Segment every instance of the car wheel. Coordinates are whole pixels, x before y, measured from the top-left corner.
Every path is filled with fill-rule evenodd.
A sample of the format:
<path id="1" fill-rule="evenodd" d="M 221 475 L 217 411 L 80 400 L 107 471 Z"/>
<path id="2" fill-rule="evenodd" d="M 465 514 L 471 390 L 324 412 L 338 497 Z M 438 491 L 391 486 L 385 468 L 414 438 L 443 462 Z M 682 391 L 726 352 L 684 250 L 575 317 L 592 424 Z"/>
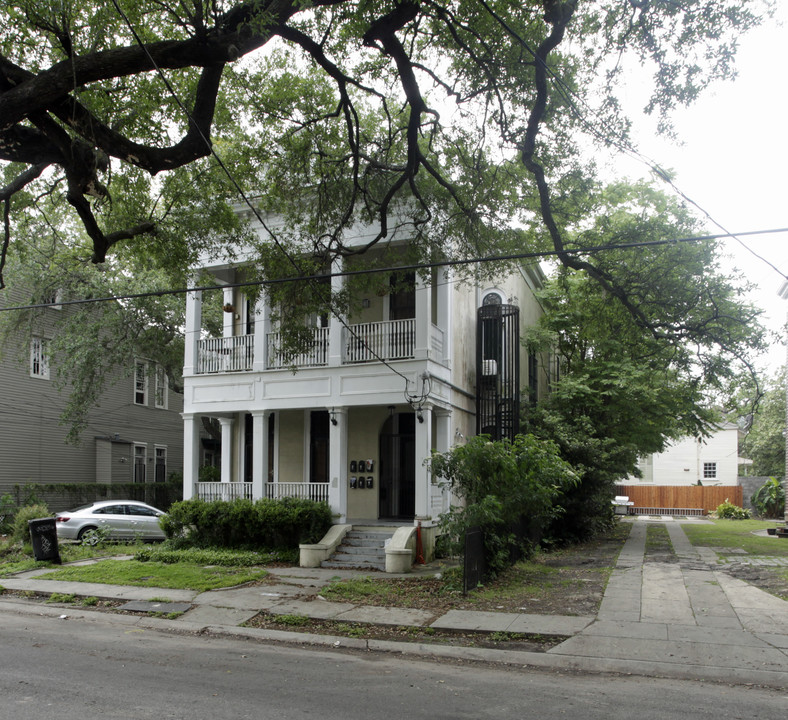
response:
<path id="1" fill-rule="evenodd" d="M 88 526 L 89 527 L 82 528 L 79 533 L 77 538 L 82 544 L 89 545 L 96 545 L 101 539 L 96 527 Z"/>

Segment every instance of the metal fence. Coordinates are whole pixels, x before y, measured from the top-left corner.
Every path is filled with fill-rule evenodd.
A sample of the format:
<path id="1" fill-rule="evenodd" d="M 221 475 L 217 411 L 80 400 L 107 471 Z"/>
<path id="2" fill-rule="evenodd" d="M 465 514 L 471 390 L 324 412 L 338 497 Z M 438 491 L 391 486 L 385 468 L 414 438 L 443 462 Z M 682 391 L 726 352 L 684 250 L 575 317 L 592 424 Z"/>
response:
<path id="1" fill-rule="evenodd" d="M 475 528 L 465 533 L 465 545 L 463 575 L 463 592 L 464 594 L 482 584 L 484 579 L 485 566 L 484 557 L 484 538 L 483 533 L 480 528 Z"/>

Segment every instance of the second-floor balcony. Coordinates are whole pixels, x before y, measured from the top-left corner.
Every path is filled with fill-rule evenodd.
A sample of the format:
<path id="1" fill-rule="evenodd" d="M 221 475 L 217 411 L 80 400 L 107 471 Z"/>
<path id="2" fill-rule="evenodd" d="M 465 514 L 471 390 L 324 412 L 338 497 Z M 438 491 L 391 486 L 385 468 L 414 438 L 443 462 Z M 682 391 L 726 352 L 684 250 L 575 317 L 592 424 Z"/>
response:
<path id="1" fill-rule="evenodd" d="M 409 359 L 414 358 L 416 341 L 415 320 L 411 319 L 363 323 L 342 327 L 341 360 L 342 365 Z M 255 335 L 243 335 L 199 340 L 197 351 L 197 374 L 232 372 L 246 372 L 254 369 L 255 359 Z M 328 328 L 315 328 L 302 347 L 295 351 L 283 351 L 281 332 L 267 332 L 264 347 L 265 358 L 262 366 L 269 370 L 329 366 L 331 362 Z M 444 333 L 431 324 L 430 347 L 433 352 L 443 353 Z"/>

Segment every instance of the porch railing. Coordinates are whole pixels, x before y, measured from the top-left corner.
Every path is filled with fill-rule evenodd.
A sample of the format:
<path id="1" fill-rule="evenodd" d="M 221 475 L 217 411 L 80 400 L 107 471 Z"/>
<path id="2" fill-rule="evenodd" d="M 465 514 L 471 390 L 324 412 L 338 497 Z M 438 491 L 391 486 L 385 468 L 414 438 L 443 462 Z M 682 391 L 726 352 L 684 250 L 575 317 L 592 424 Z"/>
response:
<path id="1" fill-rule="evenodd" d="M 361 363 L 382 360 L 391 360 L 412 358 L 414 354 L 415 332 L 415 319 L 411 319 L 355 324 L 351 326 L 346 334 L 344 363 Z"/>
<path id="2" fill-rule="evenodd" d="M 244 499 L 252 500 L 252 483 L 246 482 L 198 482 L 196 485 L 196 494 L 197 498 L 206 501 Z"/>
<path id="3" fill-rule="evenodd" d="M 297 498 L 328 502 L 329 494 L 329 483 L 291 482 L 276 482 L 264 484 L 264 497 L 271 499 Z M 205 501 L 242 499 L 253 500 L 252 483 L 248 482 L 198 482 L 195 486 L 196 490 L 195 494 L 197 498 Z"/>
<path id="4" fill-rule="evenodd" d="M 227 372 L 248 371 L 252 369 L 254 358 L 254 335 L 242 335 L 240 336 L 201 339 L 198 343 L 197 374 Z"/>
<path id="5" fill-rule="evenodd" d="M 320 502 L 328 502 L 329 494 L 329 483 L 305 482 L 276 482 L 272 483 L 266 483 L 264 487 L 265 497 L 272 499 L 277 499 L 290 497 L 293 498 L 308 499 Z"/>
<path id="6" fill-rule="evenodd" d="M 278 369 L 296 367 L 304 367 L 325 366 L 328 362 L 329 328 L 315 328 L 312 337 L 305 341 L 304 346 L 298 353 L 284 353 L 281 349 L 281 332 L 267 333 L 267 369 Z"/>

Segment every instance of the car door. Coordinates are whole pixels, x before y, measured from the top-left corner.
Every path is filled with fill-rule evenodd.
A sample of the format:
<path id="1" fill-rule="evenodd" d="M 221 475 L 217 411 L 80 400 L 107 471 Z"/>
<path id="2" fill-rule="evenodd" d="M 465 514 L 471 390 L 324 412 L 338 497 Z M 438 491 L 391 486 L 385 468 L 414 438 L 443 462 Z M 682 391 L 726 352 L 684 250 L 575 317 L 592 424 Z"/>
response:
<path id="1" fill-rule="evenodd" d="M 106 506 L 96 509 L 93 514 L 95 518 L 97 526 L 101 528 L 106 528 L 107 533 L 107 537 L 114 539 L 128 537 L 132 534 L 129 523 L 129 517 L 123 504 Z"/>
<path id="2" fill-rule="evenodd" d="M 140 505 L 128 505 L 126 507 L 130 522 L 130 529 L 133 536 L 143 539 L 163 539 L 164 535 L 159 525 L 158 519 L 160 513 L 154 509 Z"/>

